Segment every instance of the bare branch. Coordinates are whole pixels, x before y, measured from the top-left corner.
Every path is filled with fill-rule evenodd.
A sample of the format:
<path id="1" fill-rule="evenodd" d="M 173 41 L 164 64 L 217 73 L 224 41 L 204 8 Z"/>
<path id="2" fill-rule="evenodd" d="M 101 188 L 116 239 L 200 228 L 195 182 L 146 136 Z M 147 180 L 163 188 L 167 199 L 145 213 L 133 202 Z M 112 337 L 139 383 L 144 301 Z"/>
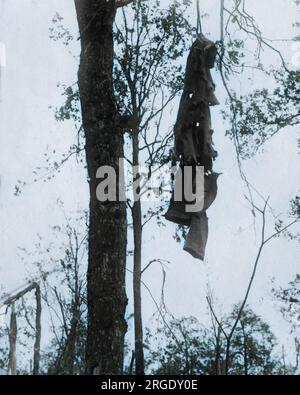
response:
<path id="1" fill-rule="evenodd" d="M 37 283 L 33 282 L 35 283 L 33 283 L 29 285 L 21 291 L 16 294 L 12 295 L 9 296 L 0 303 L 0 308 L 6 305 L 9 305 L 13 303 L 24 296 L 24 295 L 37 287 Z"/>
<path id="2" fill-rule="evenodd" d="M 228 336 L 223 327 L 223 326 L 217 317 L 212 306 L 212 304 L 210 299 L 208 296 L 206 297 L 208 304 L 209 308 L 219 328 L 222 332 L 224 335 L 226 339 L 227 340 L 228 340 Z"/>
<path id="3" fill-rule="evenodd" d="M 163 322 L 170 333 L 173 337 L 178 347 L 183 351 L 184 351 L 180 342 L 177 338 L 175 334 L 170 326 L 166 320 L 166 319 L 158 303 L 154 297 L 151 291 L 151 290 L 146 283 L 142 280 L 141 279 L 141 283 L 145 288 L 149 294 L 156 307 L 158 312 L 161 317 Z M 130 273 L 133 274 L 133 271 L 129 269 L 125 269 Z"/>

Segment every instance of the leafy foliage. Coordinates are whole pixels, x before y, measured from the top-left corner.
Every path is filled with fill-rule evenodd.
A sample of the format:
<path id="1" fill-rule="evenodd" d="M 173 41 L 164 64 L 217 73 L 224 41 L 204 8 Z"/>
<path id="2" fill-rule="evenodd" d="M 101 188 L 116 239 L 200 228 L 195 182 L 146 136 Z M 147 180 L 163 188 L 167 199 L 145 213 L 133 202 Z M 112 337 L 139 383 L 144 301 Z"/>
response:
<path id="1" fill-rule="evenodd" d="M 225 361 L 225 341 L 220 332 L 215 328 L 211 330 L 202 327 L 194 317 L 178 319 L 173 319 L 167 326 L 160 326 L 154 334 L 148 330 L 146 341 L 148 348 L 148 366 L 151 373 L 159 374 L 200 375 L 215 375 L 222 374 Z M 268 325 L 248 307 L 243 313 L 232 341 L 232 348 L 229 375 L 264 375 L 289 374 L 293 372 L 292 368 L 284 366 L 275 353 L 276 340 Z M 237 306 L 230 316 L 224 320 L 224 325 L 231 325 L 236 316 Z"/>
<path id="2" fill-rule="evenodd" d="M 163 9 L 159 1 L 150 2 L 143 0 L 135 0 L 129 10 L 122 9 L 122 19 L 120 27 L 118 17 L 114 37 L 116 45 L 115 52 L 116 63 L 114 69 L 115 92 L 120 115 L 131 115 L 137 110 L 140 121 L 149 115 L 149 111 L 153 113 L 153 101 L 163 87 L 165 94 L 174 95 L 183 87 L 183 67 L 179 61 L 189 47 L 194 31 L 184 16 L 185 11 L 191 2 L 187 0 L 182 2 L 174 1 L 168 8 Z"/>
<path id="3" fill-rule="evenodd" d="M 282 129 L 289 126 L 291 127 L 300 124 L 300 71 L 288 71 L 283 68 L 280 70 L 274 70 L 269 73 L 273 76 L 276 87 L 272 92 L 267 89 L 256 90 L 245 96 L 235 97 L 232 105 L 236 115 L 235 119 L 236 127 L 240 144 L 240 154 L 245 158 L 250 157 L 256 153 L 258 148 L 262 146 L 272 137 Z M 233 131 L 231 130 L 227 133 L 232 136 Z"/>

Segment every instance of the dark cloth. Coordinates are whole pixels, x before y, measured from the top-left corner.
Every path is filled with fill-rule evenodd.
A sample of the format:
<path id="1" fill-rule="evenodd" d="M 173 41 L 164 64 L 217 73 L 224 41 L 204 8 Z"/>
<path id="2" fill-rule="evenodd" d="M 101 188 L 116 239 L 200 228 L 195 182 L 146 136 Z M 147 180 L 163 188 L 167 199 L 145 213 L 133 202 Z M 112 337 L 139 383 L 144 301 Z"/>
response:
<path id="1" fill-rule="evenodd" d="M 193 215 L 191 219 L 191 225 L 184 246 L 184 250 L 190 253 L 193 257 L 197 259 L 204 260 L 205 256 L 205 252 L 208 236 L 208 219 L 205 210 L 197 215 Z"/>
<path id="2" fill-rule="evenodd" d="M 215 95 L 215 85 L 211 77 L 210 69 L 214 67 L 217 53 L 216 45 L 201 34 L 194 43 L 191 48 L 187 61 L 185 77 L 184 88 L 180 102 L 176 123 L 174 128 L 175 142 L 175 151 L 181 167 L 188 166 L 203 166 L 206 174 L 204 181 L 204 209 L 197 213 L 190 213 L 186 212 L 186 201 L 176 201 L 173 194 L 168 211 L 165 216 L 167 220 L 174 222 L 178 224 L 190 227 L 184 248 L 187 251 L 194 257 L 203 260 L 205 255 L 205 251 L 208 235 L 208 222 L 206 211 L 211 205 L 215 199 L 217 194 L 217 182 L 218 174 L 213 172 L 213 162 L 218 155 L 213 146 L 213 132 L 211 124 L 211 119 L 210 106 L 218 105 L 219 103 Z"/>
<path id="3" fill-rule="evenodd" d="M 174 192 L 167 212 L 165 215 L 165 218 L 170 221 L 179 224 L 179 225 L 190 226 L 191 222 L 192 216 L 199 213 L 190 213 L 186 211 L 186 205 L 196 203 L 194 202 L 186 202 L 184 198 L 183 191 L 182 194 L 183 198 L 180 202 L 175 200 Z M 213 173 L 204 177 L 204 197 L 203 208 L 200 212 L 206 212 L 213 203 L 216 198 L 217 194 L 217 181 L 219 174 L 217 173 Z M 175 187 L 176 190 L 176 184 Z"/>
<path id="4" fill-rule="evenodd" d="M 188 57 L 186 69 L 184 88 L 179 107 L 177 119 L 174 130 L 175 138 L 175 150 L 178 157 L 183 161 L 185 165 L 191 164 L 204 166 L 206 171 L 212 171 L 212 163 L 218 153 L 213 149 L 210 107 L 219 103 L 214 94 L 215 87 L 209 70 L 214 66 L 216 55 L 216 46 L 201 34 L 192 46 Z"/>

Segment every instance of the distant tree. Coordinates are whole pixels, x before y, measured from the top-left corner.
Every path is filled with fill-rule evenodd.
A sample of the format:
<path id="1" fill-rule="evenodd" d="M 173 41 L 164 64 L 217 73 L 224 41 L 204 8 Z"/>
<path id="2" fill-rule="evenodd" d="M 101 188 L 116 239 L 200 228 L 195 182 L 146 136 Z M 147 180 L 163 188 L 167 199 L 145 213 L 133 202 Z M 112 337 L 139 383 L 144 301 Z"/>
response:
<path id="1" fill-rule="evenodd" d="M 148 328 L 145 341 L 147 350 L 146 355 L 147 367 L 149 374 L 172 375 L 206 375 L 214 374 L 214 340 L 211 333 L 200 325 L 197 319 L 193 317 L 183 318 L 178 320 L 174 319 L 168 322 L 168 326 L 164 325 L 158 326 L 156 330 L 150 331 Z"/>
<path id="2" fill-rule="evenodd" d="M 87 219 L 85 214 L 79 213 L 77 217 L 72 219 L 66 219 L 66 224 L 50 227 L 51 239 L 46 239 L 38 235 L 33 249 L 29 251 L 21 249 L 20 257 L 25 264 L 30 267 L 31 277 L 38 281 L 40 288 L 41 303 L 43 307 L 43 334 L 48 341 L 44 341 L 40 359 L 41 374 L 69 375 L 85 373 L 85 356 L 87 321 L 86 275 L 87 265 Z M 36 315 L 36 304 L 34 299 L 26 296 L 26 300 L 21 299 L 16 305 L 16 309 L 19 329 L 18 342 L 22 344 L 23 349 L 28 350 L 35 332 L 33 323 Z M 20 356 L 20 362 L 24 362 L 24 358 Z M 30 368 L 26 371 L 31 373 Z"/>
<path id="3" fill-rule="evenodd" d="M 291 368 L 284 366 L 280 358 L 274 356 L 274 350 L 277 344 L 277 341 L 268 324 L 266 323 L 252 311 L 248 308 L 243 312 L 232 340 L 232 349 L 229 373 L 231 375 L 265 375 L 286 374 L 291 371 Z M 238 305 L 228 319 L 228 322 L 233 321 L 237 313 Z"/>
<path id="4" fill-rule="evenodd" d="M 56 226 L 52 228 L 58 243 L 59 239 L 61 244 L 47 246 L 37 245 L 40 260 L 35 264 L 42 286 L 42 300 L 47 307 L 51 325 L 49 329 L 52 333 L 51 344 L 43 355 L 43 370 L 49 374 L 62 375 L 84 374 L 85 366 L 86 333 L 87 327 L 86 271 L 87 265 L 87 232 L 85 216 L 80 216 L 74 224 L 68 223 L 62 226 Z"/>
<path id="5" fill-rule="evenodd" d="M 224 374 L 224 368 L 226 356 L 226 342 L 221 333 L 213 330 L 204 329 L 194 317 L 172 320 L 167 326 L 161 326 L 155 332 L 148 331 L 146 340 L 148 346 L 147 359 L 149 372 L 157 374 L 202 375 L 215 375 Z M 282 362 L 275 352 L 276 340 L 268 325 L 251 310 L 247 307 L 242 315 L 232 341 L 232 348 L 229 375 L 266 375 L 289 374 L 294 370 L 288 366 L 284 367 Z M 224 326 L 230 326 L 235 319 L 237 306 L 235 307 L 232 314 L 223 321 Z"/>
<path id="6" fill-rule="evenodd" d="M 299 375 L 300 363 L 300 331 L 299 327 L 300 321 L 300 274 L 297 274 L 294 280 L 289 283 L 287 287 L 273 288 L 273 294 L 276 298 L 279 304 L 281 312 L 284 318 L 290 325 L 290 332 L 294 339 L 295 370 Z"/>
<path id="7" fill-rule="evenodd" d="M 219 66 L 223 81 L 228 94 L 228 106 L 224 113 L 231 124 L 228 134 L 233 138 L 241 158 L 251 157 L 273 136 L 288 126 L 294 127 L 300 123 L 299 101 L 300 75 L 297 65 L 293 64 L 299 56 L 295 53 L 288 62 L 273 44 L 272 40 L 265 37 L 254 17 L 249 13 L 247 1 L 237 0 L 231 6 L 223 7 L 223 30 Z M 250 66 L 256 76 L 262 76 L 272 83 L 272 88 L 255 89 L 245 94 L 241 94 L 234 89 L 234 80 L 237 75 L 246 75 L 251 79 L 247 72 Z M 271 67 L 263 57 L 263 51 L 268 51 L 279 59 L 279 66 Z M 299 35 L 285 41 L 299 41 Z M 249 49 L 246 54 L 245 47 L 249 42 Z M 299 5 L 298 1 L 291 0 L 290 5 L 294 2 Z M 238 31 L 238 35 L 233 34 L 234 30 Z M 299 27 L 299 22 L 294 25 Z"/>

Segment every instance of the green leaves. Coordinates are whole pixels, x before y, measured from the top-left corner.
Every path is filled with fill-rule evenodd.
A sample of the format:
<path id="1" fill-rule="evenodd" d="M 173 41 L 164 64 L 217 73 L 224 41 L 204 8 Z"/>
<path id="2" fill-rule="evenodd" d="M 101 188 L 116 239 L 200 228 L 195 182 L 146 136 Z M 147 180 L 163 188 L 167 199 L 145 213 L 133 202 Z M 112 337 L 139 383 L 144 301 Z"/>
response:
<path id="1" fill-rule="evenodd" d="M 64 104 L 56 110 L 55 115 L 55 119 L 58 121 L 63 121 L 73 119 L 76 123 L 76 121 L 80 121 L 81 115 L 80 117 L 79 100 L 79 93 L 77 85 L 75 90 L 72 86 L 69 86 L 63 85 L 63 90 L 62 94 L 65 98 Z"/>
<path id="2" fill-rule="evenodd" d="M 54 41 L 61 41 L 64 45 L 68 46 L 70 43 L 74 39 L 69 30 L 64 26 L 63 22 L 64 18 L 58 13 L 56 13 L 53 18 L 52 21 L 53 25 L 49 30 L 51 35 L 48 37 Z"/>
<path id="3" fill-rule="evenodd" d="M 190 1 L 179 2 L 175 1 L 165 9 L 159 1 L 149 3 L 145 0 L 137 0 L 118 17 L 114 34 L 115 45 L 115 59 L 114 76 L 116 97 L 121 115 L 127 115 L 133 111 L 133 102 L 135 102 L 135 108 L 145 119 L 152 109 L 151 105 L 153 98 L 163 86 L 166 94 L 174 94 L 182 88 L 183 80 L 183 71 L 180 61 L 184 53 L 189 47 L 193 29 L 183 15 Z"/>
<path id="4" fill-rule="evenodd" d="M 241 154 L 242 158 L 248 158 L 252 156 L 257 152 L 258 148 L 264 145 L 268 140 L 282 129 L 289 126 L 294 126 L 300 123 L 300 71 L 288 71 L 283 68 L 279 70 L 272 70 L 271 73 L 276 87 L 272 90 L 265 89 L 255 90 L 248 95 L 237 98 L 234 94 L 231 106 L 231 112 L 226 114 L 224 118 L 231 118 L 234 113 L 234 120 L 239 138 Z M 233 131 L 229 130 L 228 134 L 233 137 Z"/>
<path id="5" fill-rule="evenodd" d="M 215 328 L 208 329 L 201 326 L 196 318 L 192 317 L 178 319 L 174 319 L 158 328 L 154 333 L 148 330 L 146 340 L 148 347 L 148 364 L 152 374 L 172 374 L 183 375 L 187 374 L 202 375 L 212 375 L 219 374 L 225 361 L 226 341 L 222 333 Z M 230 375 L 271 375 L 280 374 L 285 370 L 275 352 L 276 340 L 268 325 L 248 307 L 243 313 L 232 340 L 231 348 Z M 237 314 L 238 306 L 235 306 L 231 314 L 222 320 L 224 327 L 231 326 Z"/>

